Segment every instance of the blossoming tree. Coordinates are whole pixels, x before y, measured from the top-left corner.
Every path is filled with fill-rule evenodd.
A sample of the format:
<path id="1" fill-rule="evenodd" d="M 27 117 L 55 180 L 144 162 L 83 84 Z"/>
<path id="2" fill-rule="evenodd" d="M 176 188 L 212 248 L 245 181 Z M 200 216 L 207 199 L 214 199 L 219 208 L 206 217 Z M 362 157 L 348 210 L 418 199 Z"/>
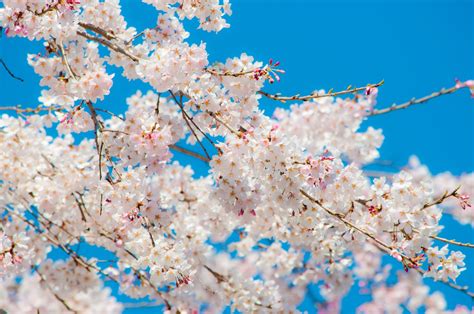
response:
<path id="1" fill-rule="evenodd" d="M 474 293 L 454 281 L 466 267 L 459 245 L 471 250 L 474 245 L 443 238 L 441 216 L 450 214 L 462 224 L 474 226 L 474 213 L 468 199 L 474 191 L 474 174 L 457 177 L 447 173 L 434 176 L 414 158 L 400 173 L 370 173 L 363 167 L 377 160 L 383 139 L 382 131 L 369 127 L 365 132 L 358 129 L 365 119 L 423 103 L 430 99 L 473 87 L 473 81 L 460 82 L 422 98 L 384 108 L 375 107 L 379 83 L 337 91 L 317 91 L 304 95 L 287 96 L 265 92 L 265 85 L 277 82 L 284 72 L 278 61 L 258 62 L 246 54 L 210 65 L 205 44 L 188 44 L 184 19 L 198 19 L 200 29 L 217 32 L 229 26 L 224 17 L 232 13 L 228 0 L 142 0 L 160 11 L 156 25 L 141 31 L 127 25 L 118 0 L 3 0 L 0 21 L 5 36 L 18 36 L 45 43 L 42 50 L 28 56 L 28 62 L 42 79 L 41 107 L 1 107 L 0 126 L 0 309 L 8 313 L 119 313 L 123 308 L 103 284 L 113 281 L 124 295 L 160 305 L 170 312 L 221 311 L 227 307 L 244 312 L 293 312 L 302 301 L 309 285 L 318 285 L 321 297 L 320 308 L 337 313 L 339 301 L 358 279 L 372 292 L 372 300 L 358 308 L 363 313 L 415 311 L 422 308 L 431 313 L 446 313 L 446 302 L 439 292 L 430 293 L 421 278 L 426 276 L 472 297 Z M 110 65 L 119 69 L 126 78 L 149 83 L 150 91 L 129 96 L 125 113 L 98 108 L 97 101 L 106 99 L 114 80 Z M 198 165 L 209 164 L 209 176 L 196 178 L 191 167 L 182 165 L 172 157 L 176 154 L 188 154 Z M 277 109 L 271 118 L 258 109 L 261 98 L 293 105 L 288 109 Z M 79 253 L 80 244 L 102 248 L 115 258 L 106 261 Z M 386 255 L 403 267 L 396 284 L 385 283 L 393 275 L 381 260 Z M 60 250 L 68 257 L 63 260 L 52 259 L 50 252 Z M 215 245 L 232 237 L 236 239 L 225 248 L 217 250 Z M 469 308 L 457 307 L 456 313 L 470 313 Z M 2 62 L 14 79 L 14 73 Z"/>

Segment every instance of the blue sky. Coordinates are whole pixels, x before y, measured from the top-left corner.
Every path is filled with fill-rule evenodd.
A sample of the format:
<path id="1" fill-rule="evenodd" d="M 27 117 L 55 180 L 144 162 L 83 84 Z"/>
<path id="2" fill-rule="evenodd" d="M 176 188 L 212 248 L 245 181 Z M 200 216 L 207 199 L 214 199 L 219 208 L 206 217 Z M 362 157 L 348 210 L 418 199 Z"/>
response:
<path id="1" fill-rule="evenodd" d="M 233 0 L 234 15 L 228 19 L 232 27 L 217 34 L 193 30 L 190 40 L 195 42 L 206 41 L 211 61 L 221 61 L 245 52 L 264 62 L 270 58 L 281 61 L 281 66 L 287 72 L 279 83 L 266 89 L 287 94 L 310 92 L 315 89 L 342 89 L 349 85 L 358 86 L 385 80 L 385 85 L 379 89 L 379 103 L 381 107 L 426 95 L 443 87 L 452 87 L 455 78 L 465 80 L 474 78 L 473 56 L 474 32 L 473 1 L 440 0 L 424 1 L 357 1 Z M 467 90 L 406 110 L 371 118 L 364 124 L 382 128 L 386 139 L 381 150 L 381 158 L 400 166 L 406 164 L 409 156 L 415 154 L 435 173 L 450 171 L 456 174 L 474 171 L 474 103 Z M 37 43 L 32 44 L 23 39 L 7 39 L 4 35 L 0 40 L 0 56 L 17 75 L 25 79 L 24 84 L 12 79 L 0 68 L 0 106 L 23 104 L 27 106 L 36 105 L 40 90 L 38 79 L 26 62 L 26 51 L 40 51 L 41 46 Z M 128 23 L 140 30 L 155 25 L 157 13 L 150 7 L 133 0 L 123 0 L 123 6 Z M 111 111 L 120 112 L 125 109 L 124 99 L 137 89 L 148 90 L 146 85 L 118 77 L 105 104 Z M 473 242 L 473 230 L 446 219 L 447 229 L 440 235 Z M 470 298 L 437 284 L 431 286 L 444 292 L 451 307 L 458 303 L 471 304 Z M 366 298 L 354 289 L 344 301 L 344 313 L 352 313 L 354 307 Z M 474 283 L 474 268 L 461 275 L 460 284 Z M 261 106 L 270 114 L 279 103 L 264 99 Z M 474 265 L 473 251 L 463 251 L 468 255 L 467 264 Z M 312 309 L 308 299 L 301 308 Z M 198 173 L 205 174 L 208 169 L 198 168 Z M 187 22 L 188 29 L 197 25 L 193 22 Z"/>

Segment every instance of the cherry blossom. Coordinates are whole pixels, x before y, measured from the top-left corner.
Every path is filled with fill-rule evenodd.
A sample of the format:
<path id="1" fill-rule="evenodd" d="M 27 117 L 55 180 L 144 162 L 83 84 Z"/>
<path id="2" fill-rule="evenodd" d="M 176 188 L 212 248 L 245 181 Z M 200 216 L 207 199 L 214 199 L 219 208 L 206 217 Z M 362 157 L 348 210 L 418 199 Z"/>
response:
<path id="1" fill-rule="evenodd" d="M 433 174 L 414 156 L 402 170 L 372 174 L 366 167 L 378 160 L 384 139 L 383 131 L 371 126 L 371 116 L 402 109 L 472 86 L 472 79 L 403 104 L 377 109 L 377 97 L 384 82 L 339 91 L 323 90 L 289 96 L 264 91 L 284 78 L 284 61 L 260 61 L 245 53 L 223 60 L 211 60 L 205 42 L 192 43 L 183 20 L 195 18 L 201 29 L 218 32 L 230 26 L 224 18 L 232 13 L 228 0 L 144 0 L 158 11 L 156 23 L 140 31 L 126 23 L 119 0 L 5 0 L 0 11 L 0 24 L 8 37 L 22 37 L 43 43 L 37 51 L 28 52 L 26 61 L 40 78 L 39 106 L 0 107 L 0 214 L 0 308 L 8 312 L 35 313 L 41 312 L 118 313 L 125 307 L 117 301 L 106 284 L 117 288 L 120 294 L 164 308 L 168 313 L 235 310 L 241 312 L 294 312 L 314 286 L 322 298 L 316 307 L 323 313 L 341 312 L 341 301 L 355 283 L 373 299 L 357 309 L 362 313 L 402 313 L 404 307 L 413 313 L 423 308 L 428 313 L 470 313 L 461 305 L 450 311 L 441 292 L 430 292 L 424 281 L 434 280 L 472 297 L 472 291 L 457 284 L 467 266 L 466 252 L 474 245 L 443 236 L 445 214 L 470 227 L 474 226 L 474 213 L 470 197 L 474 192 L 474 174 Z M 126 99 L 126 110 L 108 100 L 118 72 L 127 79 L 146 83 L 146 91 L 137 91 Z M 261 108 L 263 100 L 293 104 L 277 108 L 270 117 Z M 106 260 L 83 253 L 92 246 L 112 257 Z M 392 264 L 404 269 L 393 284 Z M 209 170 L 202 175 L 195 174 L 196 166 Z M 65 259 L 53 258 L 59 251 Z"/>

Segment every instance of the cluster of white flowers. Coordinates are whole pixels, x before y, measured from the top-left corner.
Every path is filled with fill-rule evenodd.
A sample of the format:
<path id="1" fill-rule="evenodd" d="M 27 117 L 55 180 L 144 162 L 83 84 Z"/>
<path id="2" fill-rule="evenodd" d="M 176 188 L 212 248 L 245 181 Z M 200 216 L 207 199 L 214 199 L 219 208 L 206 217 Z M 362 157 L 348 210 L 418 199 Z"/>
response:
<path id="1" fill-rule="evenodd" d="M 435 195 L 438 199 L 444 195 L 452 197 L 447 198 L 443 198 L 443 202 L 439 206 L 446 210 L 446 212 L 450 214 L 458 221 L 462 224 L 474 227 L 474 207 L 471 206 L 470 200 L 470 196 L 474 194 L 474 173 L 466 173 L 456 176 L 448 172 L 444 172 L 436 175 L 432 175 L 427 167 L 421 164 L 418 158 L 414 156 L 411 156 L 407 169 L 414 177 L 418 181 L 430 182 Z M 450 195 L 450 193 L 455 191 L 455 194 Z"/>
<path id="2" fill-rule="evenodd" d="M 46 246 L 39 243 L 31 244 L 42 240 L 36 238 L 31 232 L 27 232 L 23 229 L 26 228 L 20 223 L 16 224 L 10 223 L 2 224 L 2 231 L 0 231 L 0 277 L 8 277 L 17 274 L 21 274 L 24 272 L 29 270 L 30 265 L 35 264 L 43 259 L 46 254 L 45 250 Z"/>
<path id="3" fill-rule="evenodd" d="M 127 100 L 129 107 L 124 118 L 116 117 L 106 121 L 105 125 L 107 128 L 104 132 L 103 140 L 109 153 L 113 156 L 120 158 L 123 162 L 120 166 L 133 166 L 139 164 L 146 166 L 151 172 L 160 170 L 171 157 L 168 145 L 172 144 L 184 137 L 187 132 L 184 125 L 180 123 L 181 114 L 178 112 L 179 107 L 169 101 L 165 98 L 161 98 L 150 91 L 145 96 L 138 92 Z"/>
<path id="4" fill-rule="evenodd" d="M 293 312 L 305 297 L 310 286 L 316 285 L 326 304 L 320 310 L 338 312 L 338 305 L 358 278 L 373 289 L 373 301 L 360 307 L 365 313 L 399 313 L 403 304 L 412 312 L 423 306 L 432 313 L 443 313 L 446 305 L 439 293 L 429 295 L 415 271 L 450 285 L 465 271 L 464 254 L 452 248 L 460 242 L 440 237 L 443 213 L 451 214 L 462 223 L 473 226 L 474 217 L 468 194 L 473 194 L 473 175 L 432 174 L 414 158 L 401 172 L 369 175 L 363 167 L 377 159 L 383 141 L 382 130 L 360 130 L 362 122 L 375 112 L 377 89 L 373 86 L 333 93 L 315 92 L 308 96 L 287 97 L 265 93 L 265 83 L 276 83 L 283 72 L 279 62 L 262 63 L 245 54 L 220 62 L 210 63 L 205 43 L 190 44 L 182 20 L 196 18 L 203 29 L 217 31 L 228 26 L 222 16 L 231 14 L 229 1 L 209 0 L 144 0 L 160 10 L 156 25 L 139 32 L 127 25 L 118 0 L 5 0 L 0 12 L 0 24 L 8 35 L 44 41 L 43 52 L 28 55 L 28 61 L 42 80 L 39 108 L 14 108 L 16 115 L 2 114 L 0 124 L 0 308 L 10 312 L 38 312 L 115 313 L 122 310 L 101 281 L 113 280 L 123 294 L 163 304 L 170 312 L 222 311 L 228 306 L 241 312 Z M 109 65 L 118 67 L 126 78 L 148 83 L 154 91 L 136 93 L 127 99 L 127 110 L 122 114 L 106 103 L 114 78 Z M 384 284 L 391 272 L 381 261 L 385 254 L 410 272 L 391 288 Z M 258 108 L 261 97 L 285 101 L 304 101 L 287 109 L 277 109 L 271 118 Z M 80 245 L 102 247 L 115 258 L 110 261 L 89 260 L 78 253 Z M 198 178 L 191 167 L 172 159 L 180 153 L 209 165 L 209 175 Z M 66 261 L 52 262 L 48 253 L 54 249 L 68 255 Z M 439 249 L 438 241 L 452 243 Z"/>
<path id="5" fill-rule="evenodd" d="M 158 10 L 174 12 L 182 19 L 187 18 L 187 19 L 198 18 L 201 28 L 207 31 L 214 31 L 218 32 L 224 28 L 228 28 L 229 24 L 225 20 L 223 16 L 232 14 L 231 7 L 229 0 L 222 0 L 222 4 L 220 0 L 143 0 L 143 2 L 150 4 L 156 7 Z"/>
<path id="6" fill-rule="evenodd" d="M 447 304 L 446 300 L 440 292 L 435 292 L 430 294 L 429 287 L 423 284 L 421 277 L 413 270 L 408 273 L 398 273 L 398 282 L 392 286 L 381 285 L 374 288 L 373 296 L 373 301 L 362 304 L 358 309 L 358 313 L 375 314 L 379 313 L 400 314 L 405 312 L 405 309 L 412 313 L 416 313 L 422 310 L 424 313 L 435 314 L 441 313 L 446 314 L 468 314 L 472 312 L 467 306 L 458 306 L 453 310 L 446 310 Z"/>
<path id="7" fill-rule="evenodd" d="M 438 246 L 427 249 L 427 254 L 429 266 L 428 271 L 426 274 L 428 276 L 432 276 L 436 279 L 440 279 L 444 281 L 451 279 L 455 280 L 459 275 L 461 271 L 465 270 L 464 266 L 465 266 L 464 260 L 465 256 L 462 252 L 459 251 L 451 252 L 449 257 L 446 257 L 449 251 L 449 250 L 446 244 L 441 250 Z"/>
<path id="8" fill-rule="evenodd" d="M 117 313 L 121 313 L 123 307 L 115 299 L 111 297 L 111 289 L 102 287 L 104 286 L 98 275 L 83 268 L 76 267 L 73 260 L 67 262 L 46 260 L 33 274 L 24 274 L 20 281 L 9 279 L 5 280 L 0 286 L 0 306 L 2 310 L 8 313 L 61 313 L 73 311 L 79 313 L 105 313 L 110 314 Z"/>
<path id="9" fill-rule="evenodd" d="M 366 97 L 360 97 L 356 100 L 335 98 L 331 97 L 321 98 L 298 105 L 292 105 L 290 110 L 277 109 L 273 115 L 280 121 L 280 127 L 284 129 L 286 133 L 294 135 L 295 139 L 312 154 L 321 154 L 327 149 L 337 157 L 341 156 L 359 164 L 369 163 L 379 157 L 378 149 L 383 141 L 382 131 L 370 127 L 364 132 L 357 132 L 366 115 L 375 105 L 374 93 Z M 319 92 L 324 95 L 324 90 Z"/>

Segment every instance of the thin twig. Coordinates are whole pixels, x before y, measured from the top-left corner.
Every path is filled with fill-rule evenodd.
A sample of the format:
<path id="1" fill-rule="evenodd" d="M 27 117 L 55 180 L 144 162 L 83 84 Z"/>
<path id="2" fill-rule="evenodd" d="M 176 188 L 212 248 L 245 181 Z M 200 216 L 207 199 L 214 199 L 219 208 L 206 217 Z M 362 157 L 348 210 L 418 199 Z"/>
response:
<path id="1" fill-rule="evenodd" d="M 99 27 L 92 24 L 81 22 L 80 22 L 77 24 L 85 29 L 86 29 L 101 35 L 107 39 L 110 40 L 116 39 L 116 36 L 110 32 L 106 31 L 103 29 Z"/>
<path id="2" fill-rule="evenodd" d="M 66 52 L 62 42 L 60 40 L 59 44 L 59 48 L 61 52 L 61 54 L 62 60 L 70 76 L 75 80 L 77 80 L 77 77 L 70 66 L 69 62 L 68 61 Z"/>
<path id="3" fill-rule="evenodd" d="M 368 84 L 367 86 L 363 87 L 349 88 L 345 90 L 336 92 L 330 92 L 322 94 L 315 92 L 309 95 L 301 96 L 298 94 L 291 96 L 282 96 L 278 94 L 271 94 L 264 91 L 258 91 L 258 93 L 273 100 L 282 102 L 293 101 L 306 101 L 319 98 L 330 97 L 334 97 L 346 94 L 350 94 L 355 93 L 361 91 L 365 91 L 371 88 L 375 88 L 384 85 L 384 79 L 378 83 L 374 84 Z"/>
<path id="4" fill-rule="evenodd" d="M 207 139 L 209 143 L 215 147 L 218 151 L 220 151 L 219 147 L 217 147 L 213 140 L 208 136 L 206 132 L 205 132 L 198 126 L 194 120 L 184 109 L 183 102 L 182 104 L 182 99 L 184 95 L 181 91 L 180 94 L 180 101 L 178 102 L 177 103 L 188 119 L 201 134 Z M 170 89 L 170 92 L 176 103 L 176 101 L 177 101 L 175 96 L 174 95 Z"/>
<path id="5" fill-rule="evenodd" d="M 197 153 L 190 150 L 184 148 L 175 144 L 172 144 L 168 146 L 170 147 L 170 148 L 181 153 L 194 157 L 201 160 L 205 162 L 210 162 L 211 159 L 207 157 L 201 155 Z"/>
<path id="6" fill-rule="evenodd" d="M 474 244 L 464 242 L 460 242 L 458 241 L 445 238 L 436 236 L 430 236 L 430 238 L 443 242 L 448 243 L 454 245 L 471 248 L 474 248 Z"/>
<path id="7" fill-rule="evenodd" d="M 135 40 L 143 35 L 146 31 L 147 30 L 144 30 L 138 33 L 129 40 L 124 43 L 128 46 L 129 45 Z"/>
<path id="8" fill-rule="evenodd" d="M 99 145 L 99 133 L 102 129 L 102 126 L 98 120 L 97 113 L 91 101 L 86 101 L 86 103 L 89 109 L 94 125 L 94 138 L 99 159 L 99 179 L 102 180 L 102 155 L 103 143 L 101 140 Z"/>
<path id="9" fill-rule="evenodd" d="M 209 73 L 213 75 L 220 76 L 225 76 L 238 77 L 247 75 L 255 73 L 255 71 L 259 69 L 260 68 L 258 68 L 251 70 L 237 72 L 223 71 L 223 72 L 213 68 L 209 67 L 207 68 L 205 68 L 204 71 Z"/>
<path id="10" fill-rule="evenodd" d="M 434 201 L 429 203 L 424 204 L 422 208 L 419 209 L 422 210 L 423 210 L 430 207 L 441 204 L 442 203 L 447 199 L 451 197 L 455 197 L 458 195 L 457 193 L 461 186 L 456 187 L 451 193 L 448 193 L 448 191 L 444 191 L 446 192 L 440 197 Z"/>
<path id="11" fill-rule="evenodd" d="M 15 75 L 9 68 L 6 64 L 3 59 L 0 58 L 0 62 L 11 77 L 22 82 L 23 82 L 25 81 L 21 78 Z"/>
<path id="12" fill-rule="evenodd" d="M 241 134 L 230 126 L 216 115 L 215 113 L 208 111 L 207 110 L 208 115 L 209 115 L 215 119 L 215 120 L 223 125 L 232 133 L 238 136 L 242 135 Z"/>
<path id="13" fill-rule="evenodd" d="M 423 97 L 418 99 L 414 98 L 407 102 L 398 105 L 394 104 L 388 108 L 380 109 L 375 109 L 370 112 L 367 116 L 372 116 L 379 115 L 391 112 L 396 110 L 405 109 L 411 106 L 424 103 L 432 99 L 445 95 L 453 93 L 463 87 L 454 86 L 447 89 L 442 89 L 429 95 Z"/>
<path id="14" fill-rule="evenodd" d="M 112 50 L 113 50 L 126 56 L 132 60 L 132 61 L 137 62 L 140 60 L 139 58 L 130 53 L 120 46 L 110 41 L 105 38 L 96 37 L 88 34 L 85 32 L 81 31 L 77 31 L 78 35 L 85 38 L 96 42 L 106 46 Z"/>
<path id="15" fill-rule="evenodd" d="M 106 109 L 102 109 L 102 108 L 95 107 L 96 112 L 97 111 L 106 113 L 112 116 L 116 117 L 121 120 L 124 121 L 126 120 L 122 117 Z"/>
<path id="16" fill-rule="evenodd" d="M 172 91 L 171 90 L 169 91 L 173 98 L 173 99 L 175 102 L 181 109 L 183 119 L 191 132 L 204 152 L 207 158 L 210 159 L 212 159 L 211 158 L 205 147 L 201 141 L 196 133 L 188 120 L 188 116 L 189 117 L 176 97 Z"/>
<path id="17" fill-rule="evenodd" d="M 149 235 L 152 246 L 155 247 L 155 241 L 153 236 L 150 230 L 150 227 L 151 225 L 147 217 L 143 217 L 144 222 L 145 223 L 141 225 L 147 230 L 147 231 Z"/>
<path id="18" fill-rule="evenodd" d="M 158 95 L 155 111 L 155 113 L 158 117 L 160 113 L 160 105 L 161 93 L 158 93 Z"/>
<path id="19" fill-rule="evenodd" d="M 74 198 L 81 214 L 81 218 L 83 222 L 86 222 L 87 220 L 83 210 L 83 203 L 81 203 L 74 193 L 71 193 L 71 194 Z"/>
<path id="20" fill-rule="evenodd" d="M 7 111 L 14 111 L 18 114 L 27 113 L 38 113 L 44 111 L 52 112 L 53 111 L 60 111 L 64 109 L 62 108 L 40 107 L 40 106 L 33 108 L 21 108 L 21 106 L 6 106 L 4 107 L 0 107 L 0 111 L 4 110 Z"/>

